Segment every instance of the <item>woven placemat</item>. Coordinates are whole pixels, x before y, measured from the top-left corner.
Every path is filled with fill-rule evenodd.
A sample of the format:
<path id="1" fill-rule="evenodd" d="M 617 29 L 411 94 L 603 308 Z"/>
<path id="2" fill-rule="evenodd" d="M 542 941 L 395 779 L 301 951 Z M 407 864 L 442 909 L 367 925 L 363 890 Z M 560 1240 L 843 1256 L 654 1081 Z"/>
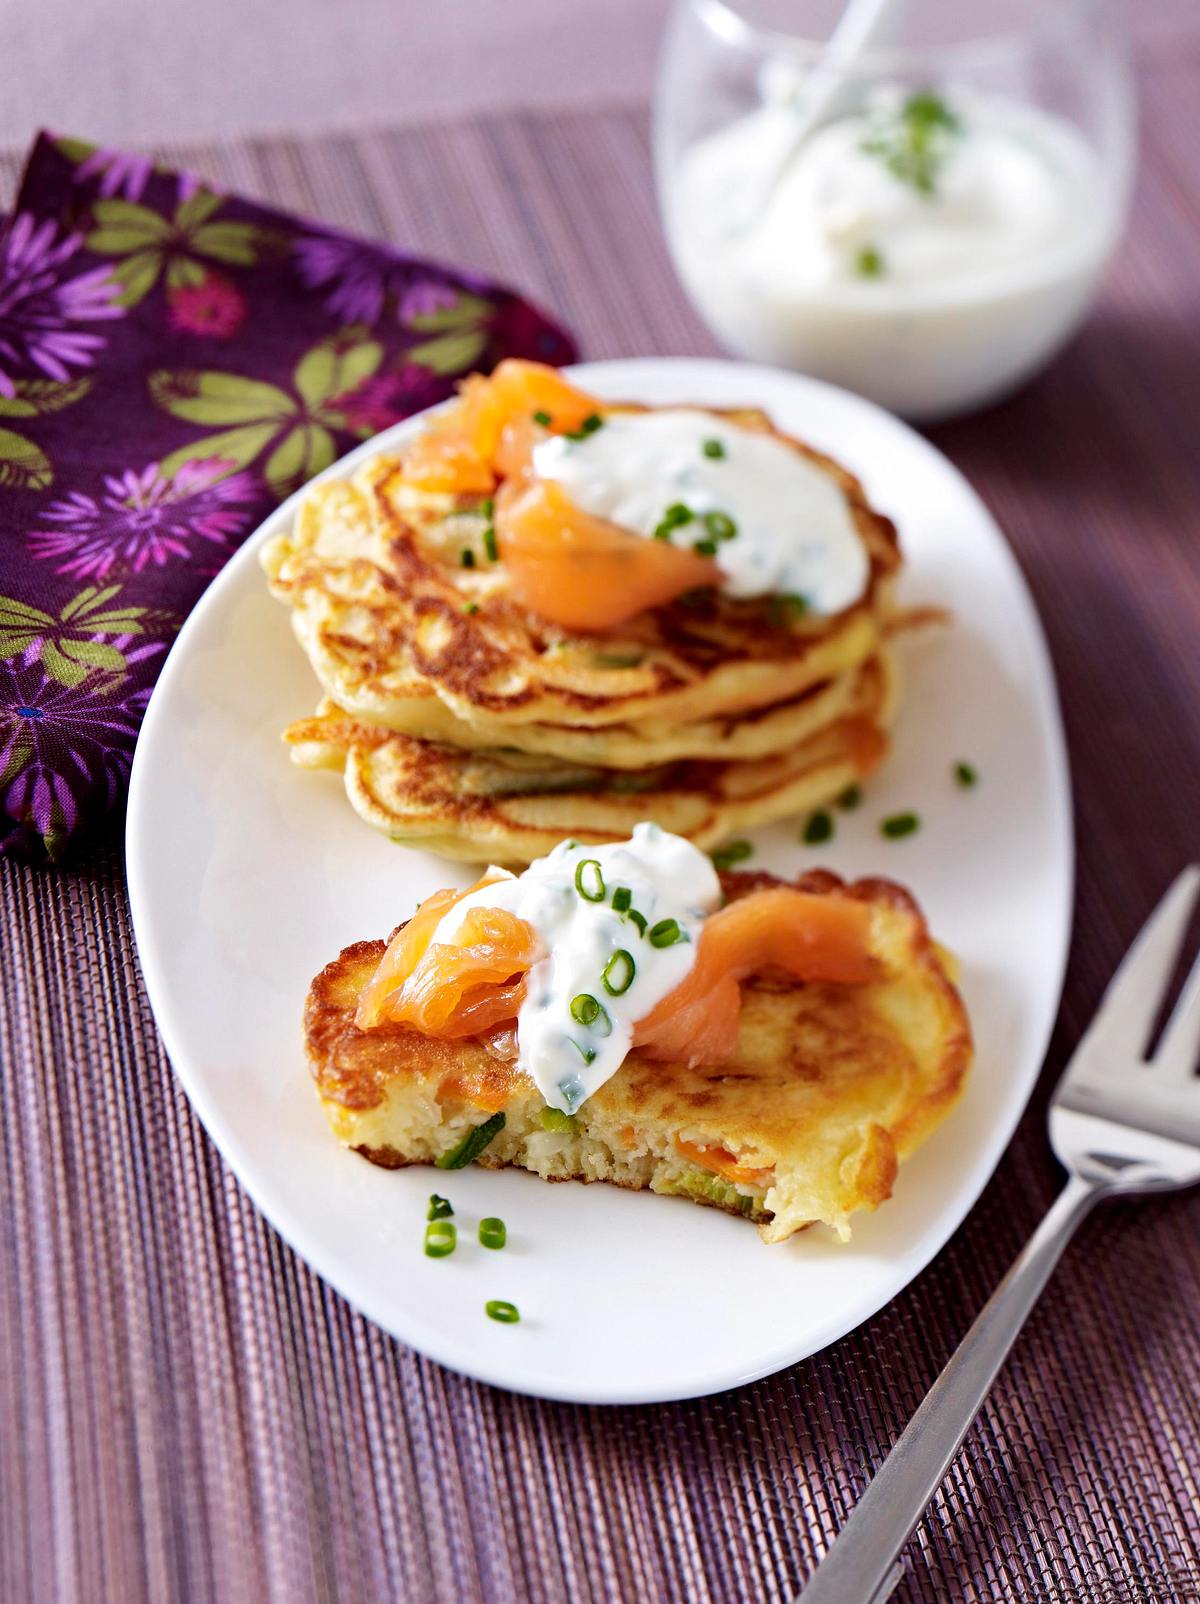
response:
<path id="1" fill-rule="evenodd" d="M 394 1601 L 787 1600 L 808 1573 L 1060 1183 L 1044 1139 L 1045 1082 L 984 1197 L 938 1260 L 893 1304 L 830 1350 L 774 1378 L 713 1400 L 658 1408 L 580 1409 L 517 1398 L 460 1379 L 389 1340 L 316 1279 L 264 1223 L 204 1136 L 165 1060 L 138 975 L 116 838 L 71 872 L 1 866 L 3 1140 L 0 1169 L 0 1598 L 18 1604 L 322 1604 Z M 1047 1079 L 1057 1072 L 1119 955 L 1172 873 L 1200 850 L 1200 558 L 1194 522 L 1200 502 L 1200 215 L 1196 68 L 1186 53 L 1164 54 L 1142 72 L 1148 117 L 1134 227 L 1086 333 L 1029 392 L 933 436 L 990 501 L 1036 592 L 1060 675 L 1078 799 L 1078 933 Z M 1200 1596 L 1200 1195 L 1099 1210 L 1053 1280 L 913 1545 L 897 1599 L 1179 1604 Z M 160 153 L 225 185 L 502 276 L 544 301 L 579 331 L 586 355 L 707 353 L 713 347 L 683 302 L 659 241 L 643 112 L 609 109 L 302 142 L 281 139 Z M 663 1336 L 686 1330 L 686 1312 L 667 1310 Z"/>

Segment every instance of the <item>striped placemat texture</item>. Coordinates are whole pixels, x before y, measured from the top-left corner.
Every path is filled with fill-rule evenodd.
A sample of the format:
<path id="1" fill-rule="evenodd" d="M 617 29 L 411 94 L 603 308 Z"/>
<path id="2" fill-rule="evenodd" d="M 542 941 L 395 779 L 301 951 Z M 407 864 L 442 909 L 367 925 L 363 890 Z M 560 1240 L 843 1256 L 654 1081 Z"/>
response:
<path id="1" fill-rule="evenodd" d="M 537 1403 L 462 1381 L 387 1339 L 317 1280 L 264 1223 L 203 1134 L 165 1060 L 139 979 L 115 834 L 78 868 L 49 873 L 0 864 L 0 1069 L 4 1078 L 0 1197 L 0 1597 L 8 1604 L 366 1604 L 372 1601 L 786 1601 L 812 1567 L 1059 1184 L 1044 1138 L 1042 1090 L 988 1191 L 944 1253 L 893 1305 L 830 1350 L 780 1376 L 713 1400 L 659 1408 L 581 1409 Z M 1143 64 L 1143 167 L 1132 231 L 1086 333 L 1026 395 L 933 436 L 985 495 L 1012 540 L 1042 608 L 1060 677 L 1076 785 L 1079 847 L 1078 929 L 1048 1077 L 1056 1073 L 1118 956 L 1172 873 L 1200 851 L 1200 169 L 1196 54 L 1164 50 Z M 1177 1604 L 1200 1593 L 1200 1196 L 1099 1211 L 1050 1287 L 913 1546 L 897 1599 Z M 283 138 L 160 153 L 219 183 L 511 279 L 568 319 L 588 356 L 712 351 L 676 285 L 657 232 L 643 111 L 608 108 L 304 141 Z M 686 1340 L 687 1311 L 663 1309 L 664 1340 Z M 0 165 L 0 195 L 13 193 L 16 158 Z"/>

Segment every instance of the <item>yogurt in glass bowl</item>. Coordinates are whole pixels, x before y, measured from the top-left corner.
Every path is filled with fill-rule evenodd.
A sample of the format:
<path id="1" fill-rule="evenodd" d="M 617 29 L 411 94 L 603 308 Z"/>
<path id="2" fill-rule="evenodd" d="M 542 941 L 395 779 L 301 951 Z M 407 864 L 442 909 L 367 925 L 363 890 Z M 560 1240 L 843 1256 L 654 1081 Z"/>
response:
<path id="1" fill-rule="evenodd" d="M 1133 99 L 1124 40 L 1107 0 L 997 0 L 986 6 L 935 0 L 893 0 L 887 45 L 834 69 L 818 44 L 779 30 L 780 16 L 808 24 L 820 40 L 837 21 L 838 6 L 780 0 L 677 0 L 667 32 L 656 100 L 655 155 L 661 213 L 674 264 L 690 297 L 716 336 L 736 354 L 832 380 L 914 420 L 933 420 L 982 406 L 1012 391 L 1045 364 L 1081 323 L 1126 219 L 1133 164 Z"/>

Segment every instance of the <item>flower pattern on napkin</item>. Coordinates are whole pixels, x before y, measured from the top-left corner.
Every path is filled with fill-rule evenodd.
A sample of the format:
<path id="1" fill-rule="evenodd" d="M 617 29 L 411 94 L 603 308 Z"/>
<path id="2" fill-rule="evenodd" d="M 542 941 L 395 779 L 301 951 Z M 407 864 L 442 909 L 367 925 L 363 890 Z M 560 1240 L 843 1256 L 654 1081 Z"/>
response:
<path id="1" fill-rule="evenodd" d="M 122 801 L 141 716 L 173 635 L 208 581 L 275 504 L 358 442 L 449 395 L 460 377 L 513 354 L 558 364 L 575 357 L 571 338 L 527 301 L 485 279 L 339 233 L 209 188 L 193 175 L 158 168 L 146 158 L 42 134 L 32 150 L 13 213 L 0 231 L 0 849 L 57 859 L 82 829 Z"/>

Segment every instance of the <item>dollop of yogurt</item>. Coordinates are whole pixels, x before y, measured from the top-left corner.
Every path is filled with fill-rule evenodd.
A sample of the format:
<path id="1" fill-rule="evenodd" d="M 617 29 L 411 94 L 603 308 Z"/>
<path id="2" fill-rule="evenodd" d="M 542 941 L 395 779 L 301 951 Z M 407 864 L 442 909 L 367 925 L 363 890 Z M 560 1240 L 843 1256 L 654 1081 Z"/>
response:
<path id="1" fill-rule="evenodd" d="M 1035 369 L 1078 322 L 1120 228 L 1128 186 L 1122 172 L 1104 165 L 1070 120 L 1016 99 L 952 84 L 924 92 L 887 82 L 795 143 L 796 107 L 804 107 L 804 78 L 791 69 L 768 75 L 764 104 L 694 142 L 662 181 L 664 220 L 675 261 L 687 290 L 721 341 L 740 354 L 838 383 L 913 418 L 937 417 L 996 397 Z"/>
<path id="2" fill-rule="evenodd" d="M 708 857 L 685 839 L 644 822 L 625 841 L 592 848 L 565 841 L 519 875 L 496 880 L 461 900 L 438 923 L 431 943 L 451 942 L 471 907 L 502 908 L 531 925 L 538 935 L 539 955 L 527 975 L 526 995 L 517 1018 L 517 1066 L 532 1078 L 548 1105 L 571 1114 L 616 1072 L 631 1048 L 634 1025 L 685 979 L 693 965 L 703 920 L 721 905 L 720 881 Z"/>
<path id="3" fill-rule="evenodd" d="M 728 595 L 741 599 L 781 594 L 803 599 L 807 611 L 827 616 L 849 607 L 862 596 L 869 578 L 869 558 L 844 491 L 832 478 L 777 438 L 695 409 L 669 408 L 634 414 L 609 414 L 602 427 L 578 439 L 558 434 L 539 443 L 533 453 L 534 472 L 541 478 L 558 482 L 577 507 L 647 538 L 669 538 L 674 545 L 700 547 L 717 562 Z"/>

